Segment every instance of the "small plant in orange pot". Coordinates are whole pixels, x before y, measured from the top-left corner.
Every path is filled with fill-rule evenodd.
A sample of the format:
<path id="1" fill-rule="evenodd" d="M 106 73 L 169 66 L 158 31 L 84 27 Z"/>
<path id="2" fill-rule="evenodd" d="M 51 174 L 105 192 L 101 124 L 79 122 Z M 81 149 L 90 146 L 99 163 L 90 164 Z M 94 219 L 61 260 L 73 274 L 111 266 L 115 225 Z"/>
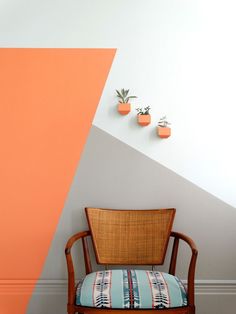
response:
<path id="1" fill-rule="evenodd" d="M 118 108 L 118 112 L 122 115 L 126 115 L 130 112 L 131 108 L 131 106 L 129 102 L 129 100 L 133 98 L 138 98 L 135 96 L 129 96 L 129 90 L 130 89 L 126 90 L 124 88 L 120 90 L 121 91 L 116 90 L 117 96 L 119 100 Z"/>
<path id="2" fill-rule="evenodd" d="M 137 120 L 138 124 L 142 126 L 146 126 L 150 124 L 151 122 L 151 115 L 149 114 L 150 108 L 151 110 L 150 106 L 148 106 L 144 108 L 137 108 L 136 110 L 138 111 L 137 116 Z"/>
<path id="3" fill-rule="evenodd" d="M 168 138 L 171 134 L 171 128 L 167 126 L 171 124 L 167 121 L 166 116 L 163 116 L 158 123 L 157 132 L 157 133 L 160 138 Z"/>

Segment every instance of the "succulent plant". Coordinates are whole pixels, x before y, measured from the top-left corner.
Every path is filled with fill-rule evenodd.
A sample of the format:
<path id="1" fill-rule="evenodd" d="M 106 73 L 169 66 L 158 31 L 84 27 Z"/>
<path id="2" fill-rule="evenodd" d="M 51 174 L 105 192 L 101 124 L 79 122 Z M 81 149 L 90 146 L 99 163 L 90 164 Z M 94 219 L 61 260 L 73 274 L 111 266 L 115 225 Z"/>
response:
<path id="1" fill-rule="evenodd" d="M 166 116 L 162 116 L 164 117 L 160 118 L 160 122 L 159 120 L 158 125 L 160 127 L 168 127 L 168 125 L 172 124 L 168 122 Z"/>
<path id="2" fill-rule="evenodd" d="M 129 94 L 129 89 L 127 90 L 126 91 L 123 87 L 120 91 L 116 90 L 117 96 L 118 98 L 120 103 L 128 103 L 130 99 L 135 98 L 137 98 L 137 96 L 131 96 L 127 95 Z"/>
<path id="3" fill-rule="evenodd" d="M 140 108 L 136 108 L 136 109 L 138 113 L 136 114 L 141 115 L 149 115 L 149 112 L 151 108 L 149 107 L 151 106 L 146 106 L 148 107 Z"/>

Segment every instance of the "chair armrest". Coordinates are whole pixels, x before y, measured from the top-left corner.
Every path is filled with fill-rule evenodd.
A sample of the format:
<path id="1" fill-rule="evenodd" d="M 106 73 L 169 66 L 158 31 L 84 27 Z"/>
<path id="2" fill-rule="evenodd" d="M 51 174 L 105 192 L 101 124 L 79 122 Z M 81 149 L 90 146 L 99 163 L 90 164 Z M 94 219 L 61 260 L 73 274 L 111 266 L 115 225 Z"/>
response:
<path id="1" fill-rule="evenodd" d="M 92 271 L 91 266 L 86 238 L 86 237 L 90 235 L 90 231 L 84 231 L 76 234 L 71 237 L 68 241 L 65 248 L 65 252 L 67 264 L 68 276 L 68 300 L 69 304 L 74 304 L 75 290 L 75 275 L 73 261 L 71 253 L 71 249 L 73 245 L 77 240 L 82 239 L 84 256 L 85 266 L 86 270 L 86 274 L 90 273 Z"/>
<path id="2" fill-rule="evenodd" d="M 174 241 L 171 258 L 169 273 L 173 275 L 175 275 L 175 271 L 177 259 L 178 250 L 179 240 L 182 240 L 188 244 L 192 252 L 191 260 L 190 260 L 188 272 L 188 281 L 187 279 L 188 287 L 188 297 L 189 305 L 195 306 L 194 305 L 194 285 L 195 271 L 196 263 L 198 252 L 197 248 L 193 240 L 189 237 L 181 233 L 177 232 L 171 232 L 170 237 L 174 237 Z"/>

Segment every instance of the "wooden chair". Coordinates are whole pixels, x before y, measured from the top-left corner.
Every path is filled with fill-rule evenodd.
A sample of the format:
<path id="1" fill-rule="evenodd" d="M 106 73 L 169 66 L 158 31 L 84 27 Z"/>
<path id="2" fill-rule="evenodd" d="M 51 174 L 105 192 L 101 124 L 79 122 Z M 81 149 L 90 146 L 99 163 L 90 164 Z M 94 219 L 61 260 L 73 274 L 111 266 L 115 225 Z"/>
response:
<path id="1" fill-rule="evenodd" d="M 90 231 L 80 232 L 71 237 L 67 243 L 65 250 L 68 270 L 68 303 L 67 308 L 68 314 L 80 313 L 89 314 L 147 314 L 156 311 L 165 314 L 195 314 L 194 291 L 194 286 L 195 268 L 198 251 L 193 241 L 188 237 L 180 233 L 171 231 L 176 209 L 138 210 L 117 210 L 93 208 L 86 208 L 86 213 Z M 175 275 L 177 257 L 179 240 L 185 241 L 191 249 L 192 253 L 188 271 L 187 290 L 183 292 L 184 287 Z M 154 265 L 163 265 L 170 236 L 174 238 L 169 269 L 169 273 L 161 273 L 156 271 L 130 270 L 109 270 L 108 265 L 151 265 L 153 270 Z M 72 245 L 79 239 L 82 239 L 86 275 L 85 279 L 76 286 L 74 269 L 71 252 Z M 170 294 L 172 293 L 166 281 L 167 279 L 175 283 L 179 282 L 179 291 L 186 295 L 186 302 L 177 306 L 171 307 L 171 301 L 166 297 L 165 293 Z M 106 270 L 93 273 L 90 260 L 87 242 L 88 236 L 91 236 L 96 256 L 97 263 L 105 266 Z M 124 292 L 124 302 L 125 306 L 117 307 L 114 297 L 119 297 L 119 285 L 115 281 L 115 276 L 124 276 L 124 283 L 122 288 Z M 97 293 L 97 298 L 95 303 L 91 304 L 83 304 L 83 302 L 78 302 L 78 298 L 82 298 L 82 294 L 81 289 L 85 289 L 91 285 L 87 292 L 83 291 L 83 299 L 90 298 L 92 293 Z M 143 276 L 146 281 L 148 277 L 150 286 L 144 286 L 135 290 L 137 287 L 137 281 L 142 284 L 141 279 Z M 149 308 L 146 303 L 144 308 L 138 303 L 140 302 L 144 304 L 151 295 L 152 303 Z M 149 295 L 140 301 L 139 296 L 141 299 L 141 290 Z M 96 278 L 94 283 L 91 278 Z M 131 294 L 131 287 L 134 291 Z M 160 282 L 161 277 L 164 281 Z M 112 296 L 114 300 L 110 301 Z M 114 282 L 113 286 L 110 284 Z"/>

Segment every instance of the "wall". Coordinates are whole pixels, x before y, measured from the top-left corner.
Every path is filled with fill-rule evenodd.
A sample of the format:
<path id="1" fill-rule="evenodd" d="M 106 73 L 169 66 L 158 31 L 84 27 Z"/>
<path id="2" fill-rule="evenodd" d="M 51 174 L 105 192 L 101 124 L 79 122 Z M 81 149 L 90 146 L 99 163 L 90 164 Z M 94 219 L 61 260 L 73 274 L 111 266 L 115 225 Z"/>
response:
<path id="1" fill-rule="evenodd" d="M 236 23 L 234 17 L 235 5 L 233 1 L 148 1 L 139 0 L 91 1 L 73 0 L 67 3 L 63 1 L 22 1 L 12 1 L 0 1 L 0 40 L 1 47 L 44 47 L 117 48 L 116 55 L 93 121 L 93 125 L 81 161 L 78 166 L 65 206 L 34 294 L 28 308 L 28 313 L 46 313 L 46 306 L 59 297 L 52 292 L 52 299 L 46 296 L 48 289 L 55 286 L 59 294 L 64 293 L 66 275 L 63 248 L 66 238 L 74 232 L 86 227 L 83 211 L 83 206 L 126 207 L 162 207 L 173 206 L 177 208 L 176 229 L 184 231 L 195 239 L 200 249 L 197 277 L 197 286 L 199 313 L 230 313 L 232 299 L 235 293 L 235 254 L 229 248 L 234 246 L 235 238 L 234 224 L 236 199 L 234 192 L 236 173 L 234 165 L 235 153 L 233 147 L 235 130 L 234 118 L 236 97 L 234 92 L 236 63 L 235 58 L 236 46 L 233 40 Z M 132 113 L 124 118 L 116 113 L 115 88 L 128 88 L 139 97 L 133 104 Z M 136 125 L 135 108 L 141 105 L 151 105 L 153 124 L 144 129 Z M 172 123 L 172 137 L 167 140 L 159 140 L 155 134 L 155 127 L 160 117 L 166 113 Z M 183 265 L 178 271 L 184 279 Z M 92 173 L 92 182 L 84 180 Z M 217 295 L 221 295 L 221 305 L 218 300 Z M 145 169 L 140 173 L 136 169 Z"/>

